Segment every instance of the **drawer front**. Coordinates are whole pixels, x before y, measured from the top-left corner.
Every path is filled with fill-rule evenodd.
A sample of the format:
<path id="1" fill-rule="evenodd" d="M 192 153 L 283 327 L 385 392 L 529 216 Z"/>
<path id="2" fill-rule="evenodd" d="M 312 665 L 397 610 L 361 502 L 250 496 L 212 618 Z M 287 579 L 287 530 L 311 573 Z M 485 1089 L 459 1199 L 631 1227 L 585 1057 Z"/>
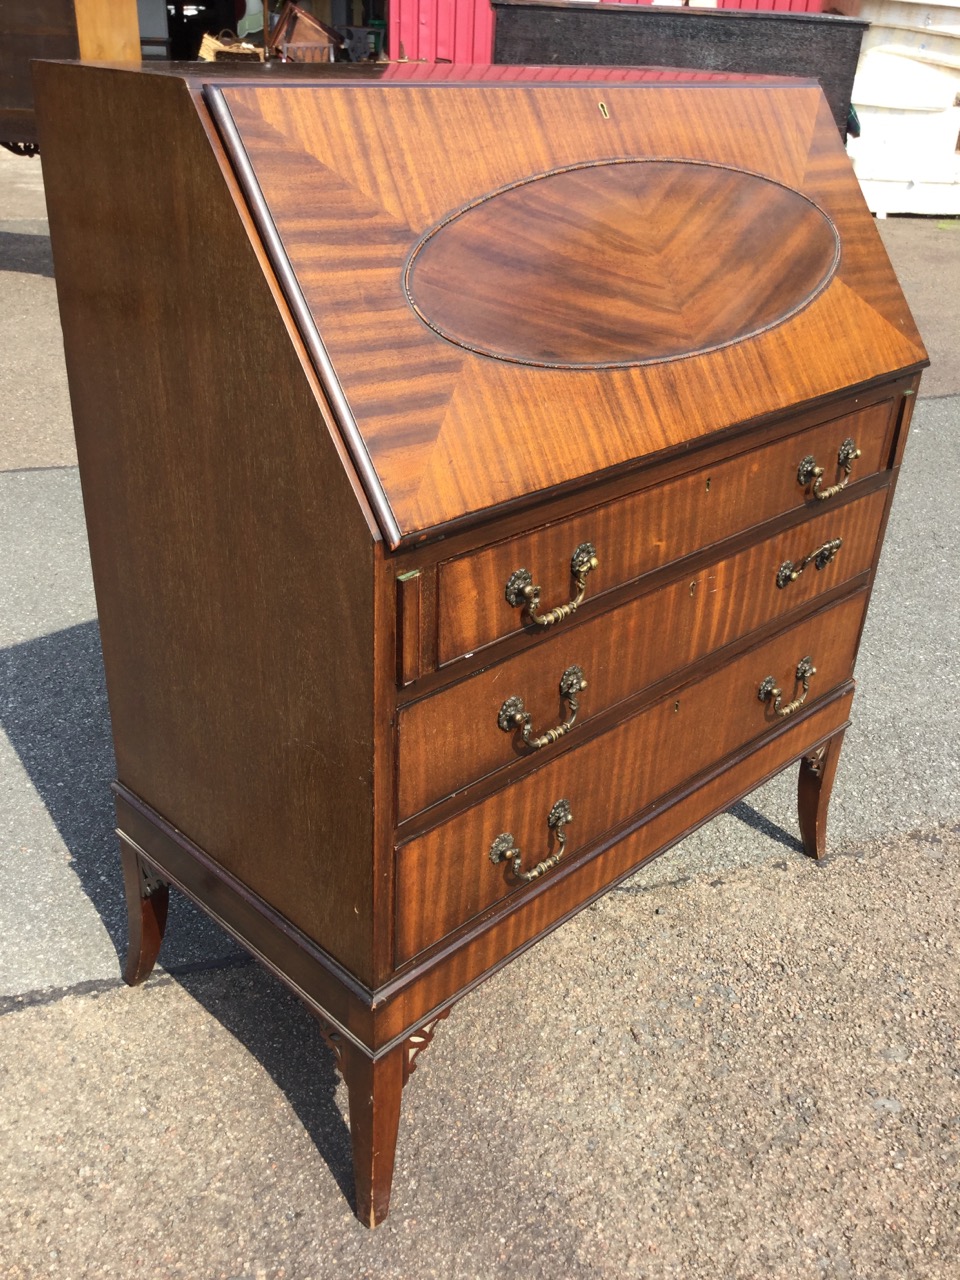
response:
<path id="1" fill-rule="evenodd" d="M 396 1020 L 391 1033 L 428 1021 L 429 1015 L 543 935 L 651 858 L 680 840 L 847 725 L 853 694 L 848 684 L 838 695 L 823 701 L 811 714 L 797 721 L 787 721 L 780 732 L 766 736 L 721 772 L 711 772 L 692 786 L 673 793 L 663 805 L 647 810 L 641 822 L 620 839 L 605 845 L 601 856 L 579 860 L 563 875 L 543 878 L 535 890 L 475 918 L 471 931 L 456 940 L 456 963 L 450 963 L 450 952 L 444 948 L 409 972 L 402 991 L 388 1007 Z"/>
<path id="2" fill-rule="evenodd" d="M 496 838 L 508 832 L 521 853 L 521 872 L 559 853 L 557 830 L 548 828 L 548 816 L 560 800 L 568 801 L 573 820 L 561 827 L 568 862 L 607 832 L 626 823 L 654 801 L 784 722 L 775 710 L 773 696 L 761 701 L 758 690 L 769 676 L 781 691 L 781 711 L 801 694 L 796 668 L 803 658 L 811 657 L 817 670 L 809 682 L 808 706 L 850 677 L 866 601 L 865 590 L 830 608 L 806 619 L 612 729 L 561 756 L 396 851 L 396 960 L 401 964 L 493 904 L 523 890 L 524 885 L 512 873 L 510 859 L 495 865 L 490 856 Z"/>
<path id="3" fill-rule="evenodd" d="M 508 700 L 520 698 L 529 720 L 528 737 L 540 738 L 571 719 L 571 696 L 577 705 L 576 722 L 563 736 L 571 743 L 587 721 L 628 697 L 871 568 L 888 493 L 886 488 L 819 516 L 617 608 L 556 632 L 543 642 L 471 678 L 404 708 L 399 717 L 398 812 L 401 821 L 518 758 L 556 753 L 560 739 L 534 748 L 524 741 L 520 728 L 500 728 L 501 714 L 509 726 Z M 587 686 L 565 697 L 560 690 L 565 673 L 576 667 L 582 670 Z M 798 576 L 792 580 L 780 570 L 789 562 Z M 824 552 L 801 568 L 805 559 L 820 550 Z"/>
<path id="4" fill-rule="evenodd" d="M 584 576 L 586 602 L 648 572 L 790 510 L 826 505 L 812 495 L 813 482 L 798 483 L 798 468 L 808 456 L 824 469 L 820 491 L 846 478 L 837 460 L 844 441 L 851 438 L 862 453 L 851 465 L 851 483 L 886 467 L 893 403 L 892 398 L 732 458 L 535 531 L 439 565 L 438 657 L 441 665 L 528 626 L 525 608 L 511 606 L 506 599 L 506 585 L 517 570 L 526 569 L 540 590 L 541 613 L 568 602 L 578 591 L 570 566 L 577 548 L 589 543 L 596 549 L 597 565 Z"/>

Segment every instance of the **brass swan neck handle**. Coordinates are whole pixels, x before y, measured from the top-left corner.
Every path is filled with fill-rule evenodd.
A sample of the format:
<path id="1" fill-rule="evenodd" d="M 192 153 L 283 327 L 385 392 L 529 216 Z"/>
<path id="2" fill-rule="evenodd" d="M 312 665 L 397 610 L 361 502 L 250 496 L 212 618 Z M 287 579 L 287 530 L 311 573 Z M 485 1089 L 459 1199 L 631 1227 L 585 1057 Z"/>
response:
<path id="1" fill-rule="evenodd" d="M 496 864 L 509 859 L 513 875 L 522 882 L 529 882 L 535 880 L 554 868 L 560 861 L 565 850 L 566 836 L 563 827 L 573 819 L 568 799 L 560 799 L 553 806 L 548 814 L 547 823 L 548 828 L 556 833 L 557 840 L 559 847 L 555 853 L 527 871 L 521 871 L 522 855 L 521 850 L 517 848 L 512 833 L 503 833 L 493 841 L 489 853 L 490 861 Z"/>
<path id="2" fill-rule="evenodd" d="M 842 480 L 826 489 L 821 488 L 825 468 L 818 466 L 812 454 L 805 457 L 798 466 L 797 481 L 804 488 L 811 484 L 811 494 L 817 501 L 824 501 L 835 496 L 848 486 L 850 479 L 853 462 L 861 456 L 861 451 L 856 445 L 852 438 L 846 438 L 840 446 L 837 457 L 838 468 L 845 474 Z"/>
<path id="3" fill-rule="evenodd" d="M 539 736 L 535 735 L 532 728 L 532 716 L 526 709 L 522 696 L 512 696 L 504 701 L 498 715 L 498 724 L 501 730 L 508 733 L 519 729 L 524 743 L 532 750 L 538 750 L 550 745 L 566 734 L 574 725 L 579 709 L 578 694 L 588 686 L 581 667 L 574 665 L 564 671 L 559 684 L 560 697 L 568 704 L 568 716 L 557 726 L 547 730 Z"/>
<path id="4" fill-rule="evenodd" d="M 767 676 L 761 683 L 758 690 L 758 698 L 762 701 L 772 701 L 772 709 L 778 717 L 786 717 L 796 712 L 805 703 L 809 690 L 809 683 L 812 676 L 816 674 L 816 669 L 811 658 L 807 656 L 800 660 L 796 669 L 796 680 L 802 687 L 801 695 L 786 705 L 782 705 L 782 691 L 777 685 L 774 676 Z"/>
<path id="5" fill-rule="evenodd" d="M 553 625 L 572 615 L 583 601 L 586 589 L 587 574 L 599 566 L 595 547 L 588 542 L 579 545 L 575 550 L 571 559 L 571 573 L 577 589 L 571 600 L 544 613 L 540 612 L 540 586 L 534 584 L 532 576 L 526 568 L 520 568 L 512 574 L 506 585 L 505 598 L 512 607 L 525 609 L 527 619 L 540 627 Z"/>
<path id="6" fill-rule="evenodd" d="M 778 571 L 776 578 L 776 585 L 778 589 L 782 589 L 798 578 L 812 562 L 817 570 L 821 570 L 833 560 L 844 542 L 840 537 L 824 543 L 797 563 L 788 560 L 783 562 Z"/>

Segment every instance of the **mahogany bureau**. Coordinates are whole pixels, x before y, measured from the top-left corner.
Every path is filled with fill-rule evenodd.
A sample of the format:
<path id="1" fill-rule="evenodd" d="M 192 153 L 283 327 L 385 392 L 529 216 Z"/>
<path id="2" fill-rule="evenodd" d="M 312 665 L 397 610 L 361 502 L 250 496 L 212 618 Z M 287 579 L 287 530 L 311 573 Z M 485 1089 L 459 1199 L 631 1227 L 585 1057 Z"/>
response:
<path id="1" fill-rule="evenodd" d="M 304 999 L 319 1019 L 348 1084 L 359 1218 L 374 1226 L 387 1212 L 402 1088 L 418 1054 L 455 1000 L 619 880 L 789 764 L 799 762 L 799 824 L 808 854 L 823 854 L 827 804 L 852 697 L 854 660 L 925 353 L 816 84 L 688 73 L 391 66 L 365 82 L 46 64 L 38 69 L 38 105 L 55 264 L 117 759 L 116 807 L 131 926 L 127 981 L 141 982 L 158 957 L 170 884 L 190 895 Z"/>

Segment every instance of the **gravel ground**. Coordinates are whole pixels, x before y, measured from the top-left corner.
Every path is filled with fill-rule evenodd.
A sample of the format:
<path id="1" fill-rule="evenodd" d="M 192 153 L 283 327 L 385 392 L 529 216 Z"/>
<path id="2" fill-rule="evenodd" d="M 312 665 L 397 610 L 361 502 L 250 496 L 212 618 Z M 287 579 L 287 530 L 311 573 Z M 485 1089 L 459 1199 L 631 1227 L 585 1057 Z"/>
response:
<path id="1" fill-rule="evenodd" d="M 343 1089 L 307 1015 L 257 967 L 158 979 L 138 992 L 98 989 L 24 1007 L 12 1000 L 2 1020 L 4 1127 L 0 1196 L 9 1209 L 0 1245 L 0 1276 L 49 1280 L 143 1276 L 244 1280 L 317 1277 L 675 1277 L 691 1280 L 952 1279 L 960 1275 L 960 999 L 956 921 L 960 884 L 960 829 L 941 830 L 848 850 L 818 866 L 797 854 L 707 880 L 700 877 L 646 889 L 638 878 L 582 915 L 454 1010 L 406 1093 L 391 1217 L 372 1234 L 351 1216 Z M 483 1049 L 472 1063 L 463 1051 L 470 1043 Z"/>

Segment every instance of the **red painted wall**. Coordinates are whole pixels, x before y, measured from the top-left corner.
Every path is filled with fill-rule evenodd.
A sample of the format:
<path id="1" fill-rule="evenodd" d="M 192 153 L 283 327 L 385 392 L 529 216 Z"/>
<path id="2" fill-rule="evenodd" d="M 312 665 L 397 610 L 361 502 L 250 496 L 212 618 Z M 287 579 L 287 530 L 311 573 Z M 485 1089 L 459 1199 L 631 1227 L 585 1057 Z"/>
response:
<path id="1" fill-rule="evenodd" d="M 717 7 L 725 9 L 760 10 L 819 13 L 823 12 L 825 7 L 825 0 L 718 0 Z"/>
<path id="2" fill-rule="evenodd" d="M 392 59 L 405 58 L 413 60 L 442 61 L 465 63 L 488 63 L 492 62 L 494 15 L 489 0 L 390 0 L 388 12 L 388 56 Z"/>

